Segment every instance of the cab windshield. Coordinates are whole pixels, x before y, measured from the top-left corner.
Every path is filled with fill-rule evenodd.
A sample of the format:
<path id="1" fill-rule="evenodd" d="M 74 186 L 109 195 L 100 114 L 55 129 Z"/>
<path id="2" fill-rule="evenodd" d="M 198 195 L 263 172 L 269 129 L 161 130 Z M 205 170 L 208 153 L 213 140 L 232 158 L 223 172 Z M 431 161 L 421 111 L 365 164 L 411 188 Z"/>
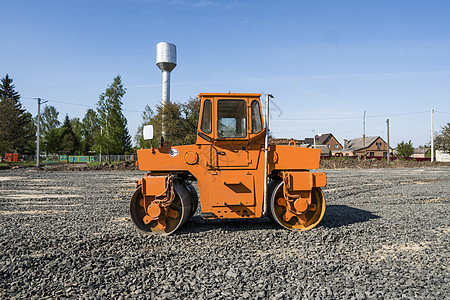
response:
<path id="1" fill-rule="evenodd" d="M 246 124 L 246 101 L 242 100 L 226 100 L 222 99 L 218 101 L 217 111 L 218 110 L 217 116 L 218 116 L 217 126 L 218 138 L 241 138 L 246 137 L 247 133 Z"/>

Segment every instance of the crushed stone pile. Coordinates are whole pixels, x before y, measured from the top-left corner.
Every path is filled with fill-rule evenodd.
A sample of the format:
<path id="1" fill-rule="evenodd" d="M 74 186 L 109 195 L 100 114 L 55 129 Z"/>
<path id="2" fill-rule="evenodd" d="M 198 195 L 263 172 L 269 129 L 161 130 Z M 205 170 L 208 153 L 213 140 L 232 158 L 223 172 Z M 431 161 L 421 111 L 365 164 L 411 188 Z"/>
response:
<path id="1" fill-rule="evenodd" d="M 46 172 L 22 169 L 0 170 L 0 299 L 55 299 L 64 298 L 105 299 L 375 299 L 446 299 L 450 293 L 449 251 L 450 247 L 450 173 L 448 168 L 394 168 L 388 169 L 349 169 L 328 171 L 328 185 L 324 190 L 327 206 L 324 218 L 318 226 L 306 232 L 287 231 L 273 224 L 269 219 L 223 220 L 212 221 L 200 219 L 199 212 L 174 236 L 145 236 L 133 226 L 128 214 L 128 204 L 135 187 L 134 182 L 144 174 L 138 171 L 124 171 Z"/>

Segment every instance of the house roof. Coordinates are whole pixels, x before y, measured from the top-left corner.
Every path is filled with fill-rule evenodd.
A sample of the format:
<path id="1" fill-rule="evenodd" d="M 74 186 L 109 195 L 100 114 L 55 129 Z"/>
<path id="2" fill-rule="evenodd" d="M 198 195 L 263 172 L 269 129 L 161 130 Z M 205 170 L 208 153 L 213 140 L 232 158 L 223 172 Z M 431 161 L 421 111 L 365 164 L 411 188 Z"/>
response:
<path id="1" fill-rule="evenodd" d="M 305 143 L 309 144 L 313 144 L 314 143 L 314 139 L 312 138 L 306 138 L 304 139 Z"/>
<path id="2" fill-rule="evenodd" d="M 363 138 L 354 138 L 348 142 L 348 147 L 345 149 L 343 150 L 350 150 L 352 151 L 357 150 L 364 149 L 364 142 Z M 365 137 L 365 148 L 369 147 L 372 144 L 379 138 L 381 138 L 379 136 L 376 136 L 372 137 Z"/>
<path id="3" fill-rule="evenodd" d="M 324 134 L 316 135 L 316 142 L 320 143 L 321 145 L 325 145 L 333 135 L 331 133 L 328 133 Z"/>
<path id="4" fill-rule="evenodd" d="M 414 149 L 414 154 L 426 154 L 429 150 L 429 148 L 419 147 Z"/>
<path id="5" fill-rule="evenodd" d="M 331 133 L 325 133 L 327 134 L 323 134 L 315 135 L 316 146 L 317 145 L 325 145 L 333 136 L 333 134 Z M 305 143 L 312 144 L 314 144 L 314 139 L 312 138 L 305 138 Z M 337 142 L 337 139 L 336 140 Z"/>
<path id="6" fill-rule="evenodd" d="M 328 146 L 322 145 L 317 145 L 313 148 L 320 149 L 321 151 L 321 155 L 328 155 L 330 151 L 331 150 L 326 147 Z"/>

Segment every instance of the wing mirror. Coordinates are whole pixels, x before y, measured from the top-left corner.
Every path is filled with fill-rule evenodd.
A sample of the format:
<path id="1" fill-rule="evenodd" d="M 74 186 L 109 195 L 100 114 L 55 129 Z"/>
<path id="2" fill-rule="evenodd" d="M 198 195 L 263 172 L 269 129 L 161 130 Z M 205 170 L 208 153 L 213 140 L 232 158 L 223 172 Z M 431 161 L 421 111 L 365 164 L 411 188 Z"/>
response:
<path id="1" fill-rule="evenodd" d="M 145 125 L 143 128 L 143 139 L 146 140 L 152 140 L 153 138 L 153 125 Z"/>

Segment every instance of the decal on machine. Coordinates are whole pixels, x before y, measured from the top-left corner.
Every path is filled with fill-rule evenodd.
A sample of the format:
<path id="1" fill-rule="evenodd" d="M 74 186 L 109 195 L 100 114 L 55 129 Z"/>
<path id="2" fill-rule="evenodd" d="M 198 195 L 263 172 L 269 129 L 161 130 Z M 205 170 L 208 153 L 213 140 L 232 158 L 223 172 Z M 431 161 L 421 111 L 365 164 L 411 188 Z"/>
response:
<path id="1" fill-rule="evenodd" d="M 179 153 L 179 150 L 176 148 L 171 148 L 169 151 L 169 155 L 172 157 L 177 157 Z"/>

